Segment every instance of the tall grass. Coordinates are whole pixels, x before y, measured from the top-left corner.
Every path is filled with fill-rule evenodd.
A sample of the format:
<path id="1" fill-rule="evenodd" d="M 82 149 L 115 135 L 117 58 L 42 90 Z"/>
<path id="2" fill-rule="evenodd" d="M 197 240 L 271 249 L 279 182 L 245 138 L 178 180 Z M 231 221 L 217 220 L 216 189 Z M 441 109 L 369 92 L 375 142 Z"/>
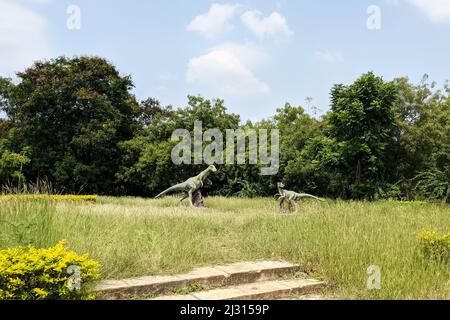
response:
<path id="1" fill-rule="evenodd" d="M 32 195 L 41 194 L 39 195 L 46 194 L 58 194 L 52 183 L 48 180 L 44 179 L 39 179 L 35 182 L 31 182 L 16 184 L 6 184 L 1 186 L 1 193 L 5 195 L 28 194 L 34 194 Z"/>
<path id="2" fill-rule="evenodd" d="M 376 298 L 450 298 L 448 287 L 450 276 L 450 266 L 420 259 L 417 250 L 418 246 L 417 233 L 423 229 L 449 229 L 450 212 L 448 207 L 425 205 L 402 205 L 391 203 L 345 203 L 339 202 L 329 207 L 311 205 L 306 212 L 286 219 L 282 217 L 275 219 L 267 217 L 255 217 L 246 222 L 242 228 L 245 241 L 241 241 L 247 256 L 254 258 L 272 255 L 290 259 L 300 263 L 306 270 L 329 282 L 338 295 L 343 297 Z M 367 268 L 372 265 L 381 267 L 382 285 L 381 290 L 367 290 Z"/>
<path id="3" fill-rule="evenodd" d="M 281 216 L 278 212 L 277 203 L 274 199 L 208 198 L 206 203 L 209 209 L 178 208 L 176 199 L 172 198 L 157 200 L 100 197 L 96 204 L 85 203 L 38 201 L 8 201 L 0 204 L 0 247 L 8 247 L 23 243 L 44 247 L 50 246 L 62 239 L 66 239 L 70 248 L 80 253 L 88 252 L 103 265 L 103 278 L 118 278 L 141 275 L 164 274 L 187 271 L 197 266 L 257 259 L 285 259 L 299 264 L 314 277 L 327 280 L 330 284 L 325 293 L 345 298 L 380 298 L 384 299 L 429 298 L 450 299 L 448 288 L 450 277 L 448 264 L 424 260 L 417 255 L 418 245 L 417 234 L 423 229 L 438 229 L 447 232 L 450 228 L 450 207 L 446 205 L 418 203 L 378 202 L 304 202 L 295 214 Z M 382 285 L 380 290 L 367 290 L 366 283 L 368 278 L 367 269 L 371 264 L 381 267 Z"/>

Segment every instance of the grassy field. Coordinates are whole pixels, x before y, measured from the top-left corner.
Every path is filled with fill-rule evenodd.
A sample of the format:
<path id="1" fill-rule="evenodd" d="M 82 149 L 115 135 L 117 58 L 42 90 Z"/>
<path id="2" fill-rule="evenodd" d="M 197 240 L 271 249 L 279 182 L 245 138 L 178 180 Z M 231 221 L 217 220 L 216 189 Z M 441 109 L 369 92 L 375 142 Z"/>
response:
<path id="1" fill-rule="evenodd" d="M 417 234 L 422 230 L 435 228 L 443 232 L 450 231 L 450 206 L 421 203 L 328 201 L 323 203 L 309 202 L 301 204 L 295 214 L 280 216 L 275 199 L 240 199 L 208 198 L 206 202 L 208 209 L 177 208 L 175 198 L 149 200 L 134 198 L 119 198 L 99 197 L 97 203 L 37 201 L 9 201 L 0 203 L 0 248 L 29 243 L 39 247 L 48 247 L 65 238 L 69 247 L 80 253 L 88 253 L 102 263 L 102 278 L 119 278 L 143 275 L 164 274 L 187 271 L 199 266 L 248 260 L 267 259 L 285 259 L 299 264 L 313 277 L 330 282 L 325 294 L 342 298 L 385 299 L 450 299 L 450 269 L 448 264 L 427 261 L 419 257 Z M 366 283 L 368 278 L 367 269 L 371 265 L 380 265 L 382 276 L 382 286 L 380 290 L 367 290 Z"/>

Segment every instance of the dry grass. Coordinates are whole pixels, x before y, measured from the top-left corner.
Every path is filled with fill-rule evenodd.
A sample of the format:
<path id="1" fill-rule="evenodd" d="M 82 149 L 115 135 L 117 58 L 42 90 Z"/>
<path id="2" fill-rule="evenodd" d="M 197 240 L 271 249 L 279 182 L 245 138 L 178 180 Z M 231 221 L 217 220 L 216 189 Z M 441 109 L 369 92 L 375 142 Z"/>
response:
<path id="1" fill-rule="evenodd" d="M 301 264 L 314 277 L 326 280 L 330 283 L 327 294 L 349 298 L 371 298 L 394 299 L 418 298 L 425 299 L 433 298 L 446 299 L 450 298 L 448 287 L 450 277 L 448 265 L 420 259 L 417 253 L 418 244 L 417 235 L 423 229 L 438 229 L 445 232 L 450 229 L 450 206 L 419 203 L 377 202 L 373 203 L 330 201 L 324 203 L 312 202 L 303 203 L 294 215 L 279 215 L 276 200 L 268 198 L 244 199 L 208 198 L 206 202 L 208 209 L 178 208 L 176 199 L 168 198 L 157 200 L 99 197 L 96 204 L 88 203 L 37 201 L 11 201 L 0 203 L 0 248 L 27 243 L 44 247 L 53 245 L 62 239 L 66 239 L 70 248 L 80 253 L 88 252 L 103 265 L 103 278 L 119 278 L 133 276 L 184 272 L 198 266 L 259 259 L 284 259 Z M 367 269 L 371 265 L 380 265 L 382 273 L 382 289 L 371 291 L 366 289 Z"/>

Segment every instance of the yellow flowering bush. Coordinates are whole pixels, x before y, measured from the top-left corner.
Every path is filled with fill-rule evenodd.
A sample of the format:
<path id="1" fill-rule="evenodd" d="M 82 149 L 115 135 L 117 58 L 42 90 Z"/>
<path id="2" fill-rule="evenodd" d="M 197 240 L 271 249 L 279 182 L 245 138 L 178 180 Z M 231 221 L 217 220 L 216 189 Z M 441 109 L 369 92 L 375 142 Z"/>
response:
<path id="1" fill-rule="evenodd" d="M 446 262 L 450 261 L 450 232 L 440 235 L 437 230 L 426 230 L 419 233 L 419 239 L 421 251 L 425 257 L 432 258 L 437 260 Z"/>
<path id="2" fill-rule="evenodd" d="M 1 195 L 0 198 L 1 201 L 23 200 L 27 201 L 34 200 L 40 200 L 61 201 L 83 201 L 96 202 L 98 196 L 94 195 L 57 195 L 35 194 L 15 194 L 13 195 Z"/>
<path id="3" fill-rule="evenodd" d="M 70 300 L 77 299 L 82 300 L 95 298 L 91 287 L 92 283 L 99 278 L 100 266 L 98 262 L 89 258 L 87 254 L 81 256 L 74 252 L 67 249 L 64 240 L 53 247 L 46 249 L 38 249 L 31 246 L 25 247 L 17 247 L 0 250 L 0 300 Z"/>

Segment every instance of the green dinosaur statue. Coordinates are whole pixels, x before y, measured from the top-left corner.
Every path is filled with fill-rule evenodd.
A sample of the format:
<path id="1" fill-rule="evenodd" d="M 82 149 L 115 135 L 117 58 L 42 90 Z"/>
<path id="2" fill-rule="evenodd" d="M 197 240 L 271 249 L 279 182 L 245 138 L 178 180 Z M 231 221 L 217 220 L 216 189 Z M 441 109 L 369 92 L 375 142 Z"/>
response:
<path id="1" fill-rule="evenodd" d="M 312 198 L 320 201 L 324 201 L 324 200 L 309 194 L 303 193 L 299 193 L 292 191 L 290 191 L 283 189 L 285 187 L 283 183 L 277 183 L 279 199 L 280 209 L 284 209 L 284 204 L 286 200 L 288 201 L 289 209 L 290 211 L 291 207 L 292 204 L 295 210 L 296 206 L 296 201 L 297 201 L 303 198 Z"/>
<path id="2" fill-rule="evenodd" d="M 159 198 L 166 194 L 175 192 L 184 194 L 183 197 L 179 202 L 180 206 L 185 199 L 189 198 L 190 206 L 193 207 L 194 205 L 193 198 L 194 194 L 198 191 L 204 186 L 208 176 L 212 172 L 218 171 L 214 165 L 210 165 L 209 167 L 198 175 L 189 179 L 182 183 L 175 185 L 156 196 L 155 199 Z"/>

